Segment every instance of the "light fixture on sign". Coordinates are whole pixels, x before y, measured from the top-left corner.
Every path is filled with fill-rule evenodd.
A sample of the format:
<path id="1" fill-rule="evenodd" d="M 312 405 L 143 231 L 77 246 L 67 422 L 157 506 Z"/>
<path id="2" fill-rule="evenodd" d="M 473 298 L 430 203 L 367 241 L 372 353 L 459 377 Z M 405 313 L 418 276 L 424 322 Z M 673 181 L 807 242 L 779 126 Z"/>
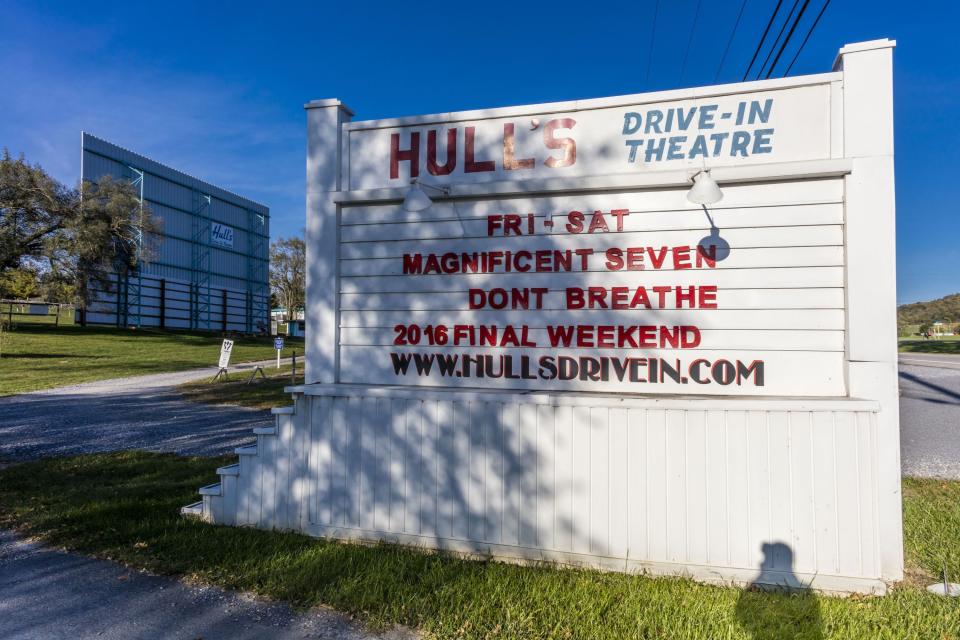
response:
<path id="1" fill-rule="evenodd" d="M 444 195 L 449 195 L 450 191 L 448 188 L 440 187 L 421 182 L 415 178 L 411 180 L 411 185 L 403 201 L 403 209 L 410 212 L 416 212 L 424 210 L 428 208 L 432 205 L 432 201 L 423 188 L 425 187 L 436 191 Z"/>
<path id="2" fill-rule="evenodd" d="M 723 193 L 717 184 L 710 175 L 709 170 L 704 170 L 699 172 L 693 177 L 694 183 L 687 193 L 687 199 L 694 203 L 704 205 L 713 204 L 720 201 L 723 197 Z"/>

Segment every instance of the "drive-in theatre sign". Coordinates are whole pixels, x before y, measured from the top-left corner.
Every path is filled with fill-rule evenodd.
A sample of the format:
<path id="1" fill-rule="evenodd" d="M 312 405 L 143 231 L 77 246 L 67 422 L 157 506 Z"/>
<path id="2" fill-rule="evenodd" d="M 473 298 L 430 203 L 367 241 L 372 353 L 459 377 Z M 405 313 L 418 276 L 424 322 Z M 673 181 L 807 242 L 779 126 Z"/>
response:
<path id="1" fill-rule="evenodd" d="M 738 581 L 762 580 L 809 583 L 827 590 L 881 591 L 902 576 L 894 295 L 894 232 L 891 55 L 893 42 L 877 41 L 842 48 L 832 73 L 639 95 L 374 121 L 352 121 L 352 111 L 335 99 L 308 103 L 308 216 L 307 385 L 294 388 L 295 406 L 279 414 L 277 428 L 242 453 L 240 468 L 209 501 L 208 517 L 225 522 L 294 529 L 317 535 L 391 541 L 451 550 Z"/>

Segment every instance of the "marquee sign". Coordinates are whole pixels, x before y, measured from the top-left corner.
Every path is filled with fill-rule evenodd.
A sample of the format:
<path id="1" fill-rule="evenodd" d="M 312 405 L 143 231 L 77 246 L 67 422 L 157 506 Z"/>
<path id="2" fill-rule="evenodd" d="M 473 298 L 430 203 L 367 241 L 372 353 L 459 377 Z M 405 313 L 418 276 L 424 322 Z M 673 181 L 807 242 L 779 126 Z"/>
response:
<path id="1" fill-rule="evenodd" d="M 895 309 L 895 230 L 892 110 L 892 42 L 884 40 L 844 46 L 831 73 L 611 98 L 357 122 L 349 108 L 336 98 L 307 103 L 307 267 L 305 384 L 292 387 L 293 405 L 276 411 L 277 428 L 246 449 L 238 476 L 205 491 L 202 514 L 213 522 L 300 531 L 309 535 L 398 543 L 502 558 L 558 562 L 706 579 L 880 593 L 903 576 Z M 723 199 L 705 207 L 688 200 L 693 175 L 706 169 L 719 186 Z"/>
<path id="2" fill-rule="evenodd" d="M 707 210 L 686 200 L 686 187 L 654 191 L 635 189 L 578 194 L 495 197 L 436 202 L 425 212 L 406 212 L 399 203 L 344 205 L 340 233 L 340 319 L 341 381 L 411 385 L 730 395 L 843 395 L 843 184 L 836 179 L 724 187 L 724 200 Z M 437 122 L 360 123 L 350 134 L 350 183 L 354 188 L 407 185 L 412 177 L 436 185 L 665 169 L 809 160 L 831 156 L 830 83 L 781 90 L 504 117 L 450 118 Z"/>

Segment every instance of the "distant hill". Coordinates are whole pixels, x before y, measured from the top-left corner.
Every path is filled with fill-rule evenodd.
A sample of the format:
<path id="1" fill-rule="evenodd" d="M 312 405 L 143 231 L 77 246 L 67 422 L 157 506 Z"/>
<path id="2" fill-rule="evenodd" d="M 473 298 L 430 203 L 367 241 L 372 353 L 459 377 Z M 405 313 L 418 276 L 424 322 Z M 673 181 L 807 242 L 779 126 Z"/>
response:
<path id="1" fill-rule="evenodd" d="M 900 305 L 898 309 L 898 324 L 916 324 L 931 323 L 938 320 L 947 323 L 960 322 L 960 293 L 946 296 L 937 300 Z"/>

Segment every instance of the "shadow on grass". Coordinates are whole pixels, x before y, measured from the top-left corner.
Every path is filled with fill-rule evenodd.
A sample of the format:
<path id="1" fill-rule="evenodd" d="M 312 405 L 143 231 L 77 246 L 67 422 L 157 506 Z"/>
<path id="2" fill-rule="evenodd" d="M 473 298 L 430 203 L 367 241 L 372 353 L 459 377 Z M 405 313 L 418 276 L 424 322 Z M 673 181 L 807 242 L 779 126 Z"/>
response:
<path id="1" fill-rule="evenodd" d="M 762 544 L 763 559 L 760 566 L 760 574 L 739 596 L 736 607 L 737 620 L 752 640 L 821 640 L 824 636 L 819 602 L 817 596 L 805 586 L 793 572 L 793 550 L 782 541 Z"/>

